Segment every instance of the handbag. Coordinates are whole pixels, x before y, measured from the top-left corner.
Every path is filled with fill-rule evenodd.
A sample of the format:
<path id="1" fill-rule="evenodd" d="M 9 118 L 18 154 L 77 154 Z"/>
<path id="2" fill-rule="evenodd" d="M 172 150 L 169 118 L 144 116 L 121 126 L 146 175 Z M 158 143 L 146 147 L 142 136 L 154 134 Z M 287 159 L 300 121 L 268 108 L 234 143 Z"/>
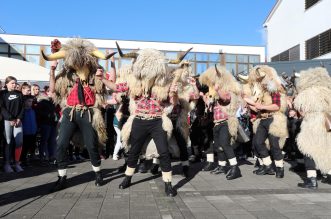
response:
<path id="1" fill-rule="evenodd" d="M 325 123 L 326 131 L 329 132 L 331 131 L 331 114 L 330 113 L 326 113 L 324 114 L 325 118 Z"/>

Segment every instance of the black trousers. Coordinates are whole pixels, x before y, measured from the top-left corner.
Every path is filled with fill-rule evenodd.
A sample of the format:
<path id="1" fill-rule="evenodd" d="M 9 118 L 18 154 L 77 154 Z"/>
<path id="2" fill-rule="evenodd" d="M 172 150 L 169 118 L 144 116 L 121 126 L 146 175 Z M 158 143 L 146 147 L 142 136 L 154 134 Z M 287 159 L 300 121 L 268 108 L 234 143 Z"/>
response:
<path id="1" fill-rule="evenodd" d="M 231 136 L 230 135 L 227 121 L 226 121 L 214 126 L 213 131 L 214 140 L 214 144 L 213 146 L 214 152 L 217 152 L 218 160 L 221 161 L 226 161 L 235 157 L 234 150 L 230 143 Z"/>
<path id="2" fill-rule="evenodd" d="M 306 170 L 306 171 L 309 170 L 316 170 L 316 166 L 314 160 L 311 158 L 305 155 L 303 155 L 304 157 L 304 162 Z"/>
<path id="3" fill-rule="evenodd" d="M 265 143 L 266 139 L 268 138 L 270 145 L 270 149 L 273 156 L 274 160 L 282 160 L 283 158 L 282 152 L 279 145 L 279 137 L 275 137 L 269 133 L 270 124 L 273 122 L 273 118 L 269 118 L 265 119 L 261 119 L 255 135 L 253 137 L 253 144 L 260 158 L 265 158 L 269 156 L 269 153 Z"/>
<path id="4" fill-rule="evenodd" d="M 186 140 L 178 127 L 176 127 L 176 121 L 172 121 L 174 129 L 173 130 L 173 134 L 175 138 L 180 151 L 180 160 L 183 161 L 188 161 L 187 140 L 186 142 Z"/>
<path id="5" fill-rule="evenodd" d="M 27 158 L 27 154 L 32 150 L 30 149 L 35 149 L 36 145 L 36 135 L 23 135 L 23 145 L 21 154 L 21 158 L 20 159 L 22 162 L 26 162 Z M 34 151 L 33 152 L 34 154 Z"/>
<path id="6" fill-rule="evenodd" d="M 106 124 L 107 138 L 108 136 L 106 143 L 106 149 L 105 153 L 106 157 L 109 157 L 109 155 L 113 154 L 114 150 L 115 142 L 115 137 L 116 133 L 114 127 L 113 128 L 113 123 L 114 115 L 116 110 L 112 107 L 105 109 L 105 120 Z"/>
<path id="7" fill-rule="evenodd" d="M 67 108 L 63 112 L 62 120 L 60 125 L 58 138 L 57 143 L 57 149 L 56 158 L 57 156 L 58 169 L 66 169 L 67 165 L 67 151 L 71 137 L 76 129 L 78 127 L 82 134 L 86 148 L 87 148 L 92 165 L 96 167 L 100 166 L 101 164 L 100 156 L 98 150 L 98 143 L 97 134 L 93 127 L 91 122 L 89 122 L 89 117 L 87 112 L 85 111 L 81 118 L 81 112 L 79 111 L 74 112 L 74 116 L 71 122 L 69 114 L 71 109 Z"/>
<path id="8" fill-rule="evenodd" d="M 160 118 L 148 120 L 143 120 L 136 117 L 133 121 L 131 130 L 130 141 L 131 147 L 128 153 L 127 166 L 131 168 L 136 168 L 139 157 L 144 143 L 146 139 L 150 136 L 154 141 L 156 145 L 159 156 L 161 170 L 164 172 L 168 172 L 172 170 L 171 166 L 171 162 L 168 148 L 167 133 L 163 130 L 162 125 L 162 119 Z"/>

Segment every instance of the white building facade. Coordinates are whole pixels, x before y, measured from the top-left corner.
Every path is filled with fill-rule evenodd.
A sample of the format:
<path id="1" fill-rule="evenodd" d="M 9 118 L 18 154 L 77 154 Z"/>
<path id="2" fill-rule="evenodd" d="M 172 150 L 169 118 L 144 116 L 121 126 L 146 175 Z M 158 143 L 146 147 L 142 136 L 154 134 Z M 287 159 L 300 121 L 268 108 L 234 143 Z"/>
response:
<path id="1" fill-rule="evenodd" d="M 167 57 L 172 58 L 176 58 L 181 51 L 185 51 L 193 46 L 192 50 L 185 58 L 191 61 L 194 74 L 200 74 L 209 67 L 218 64 L 223 64 L 233 73 L 247 71 L 252 64 L 266 61 L 265 60 L 265 47 L 261 46 L 239 46 L 227 45 L 207 44 L 185 43 L 159 42 L 134 41 L 120 40 L 93 39 L 88 39 L 103 52 L 117 51 L 116 48 L 115 41 L 117 41 L 123 50 L 123 52 L 140 49 L 149 48 L 157 49 L 164 52 Z M 34 63 L 44 67 L 49 68 L 49 62 L 45 62 L 42 57 L 40 51 L 44 50 L 47 55 L 51 53 L 50 45 L 52 40 L 57 39 L 64 43 L 71 38 L 56 36 L 36 36 L 24 35 L 0 34 L 0 56 L 9 58 L 13 58 Z M 115 59 L 116 67 L 119 68 L 126 63 L 131 62 L 131 60 L 121 58 L 116 54 Z M 110 67 L 110 62 L 108 61 L 100 60 L 99 62 L 107 71 Z M 3 78 L 0 71 L 0 79 L 4 79 Z"/>
<path id="2" fill-rule="evenodd" d="M 331 18 L 330 14 L 331 4 L 331 0 L 277 0 L 277 1 L 266 20 L 264 26 L 266 32 L 267 40 L 266 46 L 267 48 L 267 61 L 287 61 L 300 60 L 323 59 L 331 58 Z"/>

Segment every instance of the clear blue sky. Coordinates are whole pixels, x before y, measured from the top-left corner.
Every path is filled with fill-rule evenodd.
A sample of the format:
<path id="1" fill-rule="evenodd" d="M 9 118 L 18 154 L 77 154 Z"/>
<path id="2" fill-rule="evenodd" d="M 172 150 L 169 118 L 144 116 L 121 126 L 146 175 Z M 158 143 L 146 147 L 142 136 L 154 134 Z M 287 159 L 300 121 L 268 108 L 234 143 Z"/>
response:
<path id="1" fill-rule="evenodd" d="M 78 36 L 85 38 L 118 39 L 123 40 L 159 41 L 172 42 L 182 42 L 239 45 L 264 45 L 263 29 L 262 25 L 277 0 L 207 0 L 203 1 L 191 0 L 165 0 L 161 1 L 143 0 L 120 0 L 116 1 L 108 0 L 96 0 L 92 1 L 84 0 L 57 0 L 50 1 L 44 0 L 1 0 L 0 25 L 7 33 L 49 36 L 63 36 L 67 37 Z"/>

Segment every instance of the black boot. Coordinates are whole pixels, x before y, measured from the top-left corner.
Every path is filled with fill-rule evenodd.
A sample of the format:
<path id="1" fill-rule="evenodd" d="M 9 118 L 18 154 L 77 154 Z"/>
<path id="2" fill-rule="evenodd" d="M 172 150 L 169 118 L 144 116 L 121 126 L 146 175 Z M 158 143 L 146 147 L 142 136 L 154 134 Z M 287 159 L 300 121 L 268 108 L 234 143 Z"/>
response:
<path id="1" fill-rule="evenodd" d="M 95 172 L 96 177 L 95 182 L 95 186 L 97 186 L 98 187 L 103 185 L 103 177 L 101 171 L 97 171 L 99 172 Z"/>
<path id="2" fill-rule="evenodd" d="M 66 182 L 67 176 L 58 176 L 58 179 L 54 186 L 51 190 L 51 192 L 56 192 L 66 188 Z"/>
<path id="3" fill-rule="evenodd" d="M 276 167 L 276 178 L 284 178 L 284 167 Z"/>
<path id="4" fill-rule="evenodd" d="M 165 192 L 167 196 L 173 197 L 177 195 L 177 191 L 173 188 L 171 182 L 165 182 Z"/>
<path id="5" fill-rule="evenodd" d="M 275 173 L 273 168 L 272 165 L 263 165 L 263 168 L 261 170 L 257 170 L 256 173 L 256 175 L 274 175 Z"/>
<path id="6" fill-rule="evenodd" d="M 159 172 L 159 165 L 157 164 L 152 164 L 152 166 L 150 170 L 150 171 L 153 175 L 157 175 Z"/>
<path id="7" fill-rule="evenodd" d="M 189 161 L 192 163 L 200 162 L 201 160 L 201 153 L 198 146 L 192 146 L 193 150 L 193 153 L 190 158 Z"/>
<path id="8" fill-rule="evenodd" d="M 122 182 L 119 186 L 120 189 L 125 189 L 131 186 L 131 182 L 132 176 L 125 176 L 124 180 Z"/>
<path id="9" fill-rule="evenodd" d="M 236 165 L 232 166 L 230 166 L 230 170 L 229 170 L 227 175 L 226 176 L 227 180 L 232 180 L 238 178 L 242 176 L 241 173 L 241 172 L 238 166 Z"/>
<path id="10" fill-rule="evenodd" d="M 213 166 L 214 166 L 212 162 L 207 162 L 207 164 L 203 167 L 202 171 L 209 171 L 213 170 Z"/>
<path id="11" fill-rule="evenodd" d="M 217 174 L 215 175 L 220 174 L 227 174 L 228 170 L 229 170 L 227 166 L 220 166 L 220 165 L 212 171 L 210 172 L 213 174 Z"/>
<path id="12" fill-rule="evenodd" d="M 298 183 L 298 187 L 304 188 L 315 189 L 318 187 L 317 181 L 316 177 L 311 177 L 306 179 L 305 178 L 304 183 Z"/>
<path id="13" fill-rule="evenodd" d="M 254 170 L 253 173 L 256 174 L 258 172 L 263 171 L 261 170 L 265 167 L 262 165 L 261 165 L 257 168 L 259 169 Z"/>
<path id="14" fill-rule="evenodd" d="M 145 164 L 145 160 L 140 160 L 140 163 L 138 168 L 138 172 L 141 173 L 147 173 L 146 165 Z"/>
<path id="15" fill-rule="evenodd" d="M 185 165 L 183 167 L 182 165 L 183 174 L 185 178 L 188 178 L 189 176 L 189 166 Z"/>
<path id="16" fill-rule="evenodd" d="M 331 175 L 329 174 L 327 174 L 326 178 L 324 178 L 320 181 L 323 183 L 331 184 Z"/>

